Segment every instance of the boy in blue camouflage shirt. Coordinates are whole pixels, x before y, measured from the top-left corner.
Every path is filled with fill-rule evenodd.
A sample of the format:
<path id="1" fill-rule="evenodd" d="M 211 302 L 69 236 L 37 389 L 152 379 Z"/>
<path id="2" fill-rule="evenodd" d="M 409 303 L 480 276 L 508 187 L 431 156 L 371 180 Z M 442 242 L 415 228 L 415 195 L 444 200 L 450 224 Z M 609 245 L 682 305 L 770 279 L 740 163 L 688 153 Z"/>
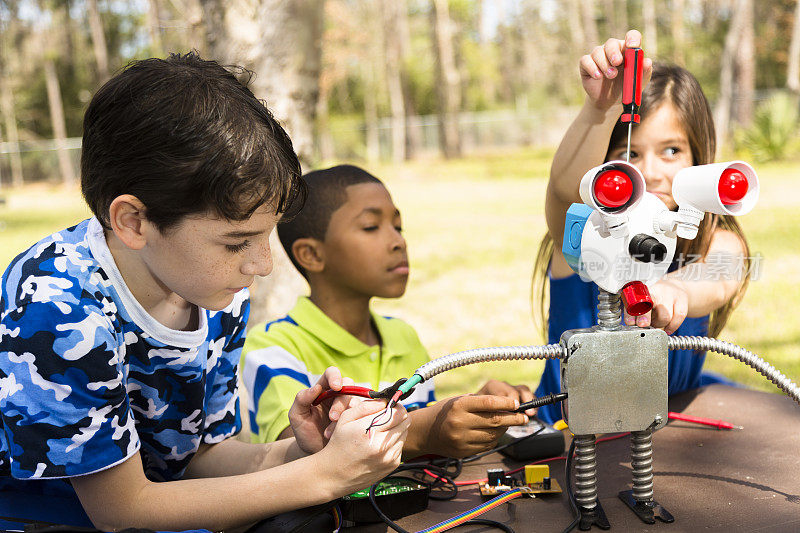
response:
<path id="1" fill-rule="evenodd" d="M 249 309 L 247 288 L 257 275 L 267 275 L 272 267 L 268 238 L 284 210 L 304 189 L 292 143 L 264 105 L 227 69 L 189 54 L 137 62 L 105 84 L 94 97 L 85 114 L 82 160 L 82 192 L 95 217 L 43 239 L 14 259 L 3 274 L 0 301 L 0 517 L 94 526 L 109 531 L 131 527 L 165 530 L 200 528 L 219 530 L 242 526 L 283 511 L 329 501 L 377 481 L 397 466 L 408 426 L 404 409 L 397 409 L 391 422 L 367 435 L 365 430 L 383 402 L 365 402 L 349 408 L 342 399 L 324 406 L 311 406 L 322 387 L 340 389 L 344 380 L 336 368 L 329 368 L 316 385 L 299 393 L 289 414 L 296 439 L 265 445 L 249 444 L 230 438 L 240 430 L 236 367 L 241 351 Z M 297 479 L 315 480 L 297 492 Z M 53 503 L 65 504 L 67 510 L 54 514 Z"/>

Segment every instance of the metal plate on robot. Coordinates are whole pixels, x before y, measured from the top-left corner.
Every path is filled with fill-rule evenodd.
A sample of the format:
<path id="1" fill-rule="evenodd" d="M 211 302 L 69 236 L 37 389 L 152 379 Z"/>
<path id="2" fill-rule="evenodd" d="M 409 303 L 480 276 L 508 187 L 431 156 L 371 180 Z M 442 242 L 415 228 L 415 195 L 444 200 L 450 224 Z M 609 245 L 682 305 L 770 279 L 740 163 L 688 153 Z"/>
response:
<path id="1" fill-rule="evenodd" d="M 568 348 L 568 357 L 561 362 L 562 390 L 570 395 L 564 403 L 565 417 L 573 434 L 593 434 L 644 430 L 658 420 L 657 428 L 667 423 L 668 358 L 667 335 L 663 330 L 626 327 L 613 331 L 607 331 L 596 328 L 566 331 L 561 338 L 561 343 Z"/>

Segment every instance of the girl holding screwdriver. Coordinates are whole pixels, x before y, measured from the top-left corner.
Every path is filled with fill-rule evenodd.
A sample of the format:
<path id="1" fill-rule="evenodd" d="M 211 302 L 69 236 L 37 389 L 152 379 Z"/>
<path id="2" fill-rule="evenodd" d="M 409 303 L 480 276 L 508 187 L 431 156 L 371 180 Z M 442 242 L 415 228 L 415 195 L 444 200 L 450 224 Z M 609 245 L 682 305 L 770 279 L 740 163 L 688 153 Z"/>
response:
<path id="1" fill-rule="evenodd" d="M 567 263 L 561 251 L 566 212 L 571 203 L 579 202 L 578 185 L 585 171 L 606 161 L 626 159 L 628 126 L 619 120 L 622 112 L 623 57 L 626 49 L 641 47 L 642 36 L 637 30 L 630 30 L 624 40 L 611 38 L 580 59 L 580 76 L 586 96 L 582 109 L 567 131 L 554 157 L 546 195 L 545 213 L 548 230 L 540 246 L 534 268 L 532 296 L 540 301 L 534 311 L 545 327 L 549 343 L 557 343 L 565 330 L 595 326 L 598 288 L 594 283 L 582 281 Z M 731 313 L 743 296 L 750 275 L 749 250 L 743 231 L 733 217 L 707 213 L 694 240 L 679 239 L 674 262 L 668 275 L 649 287 L 654 306 L 651 312 L 638 317 L 624 316 L 625 324 L 662 328 L 669 334 L 700 336 L 719 334 Z M 647 57 L 643 62 L 643 91 L 640 111 L 641 123 L 633 127 L 629 159 L 644 175 L 647 191 L 656 195 L 672 210 L 678 209 L 671 191 L 674 174 L 689 166 L 713 163 L 716 149 L 714 124 L 708 102 L 697 81 L 687 70 L 676 66 L 655 64 Z M 701 371 L 706 353 L 687 350 L 671 350 L 669 354 L 669 394 L 727 380 Z M 537 397 L 560 391 L 559 362 L 549 359 L 536 392 Z M 551 423 L 561 418 L 558 404 L 539 408 L 538 417 Z M 544 312 L 546 288 L 549 284 L 549 316 Z"/>

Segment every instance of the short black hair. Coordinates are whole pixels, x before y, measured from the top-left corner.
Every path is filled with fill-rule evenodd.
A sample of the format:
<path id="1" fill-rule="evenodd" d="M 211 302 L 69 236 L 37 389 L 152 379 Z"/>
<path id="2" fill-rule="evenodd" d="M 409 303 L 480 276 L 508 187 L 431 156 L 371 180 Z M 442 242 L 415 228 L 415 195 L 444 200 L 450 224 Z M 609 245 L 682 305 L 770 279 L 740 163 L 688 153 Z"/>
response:
<path id="1" fill-rule="evenodd" d="M 299 162 L 288 136 L 265 105 L 247 87 L 252 73 L 241 67 L 224 67 L 214 61 L 204 60 L 194 51 L 183 55 L 173 54 L 165 59 L 152 58 L 133 62 L 102 86 L 94 96 L 85 113 L 81 162 L 81 189 L 86 202 L 104 227 L 109 230 L 109 205 L 119 195 L 132 194 L 145 205 L 147 219 L 163 232 L 189 214 L 212 212 L 227 220 L 247 220 L 258 207 L 267 203 L 274 205 L 277 213 L 285 212 L 288 205 L 302 200 L 305 194 Z M 237 75 L 247 78 L 243 83 L 238 80 Z"/>
<path id="2" fill-rule="evenodd" d="M 293 215 L 278 223 L 277 232 L 282 245 L 293 264 L 302 275 L 307 278 L 305 271 L 297 262 L 292 252 L 292 246 L 298 238 L 313 238 L 324 241 L 332 214 L 347 201 L 347 187 L 364 183 L 374 183 L 384 186 L 380 180 L 365 170 L 353 165 L 340 165 L 326 169 L 313 171 L 303 175 L 307 189 L 305 204 L 300 208 L 296 207 L 297 199 L 289 207 L 287 211 Z"/>

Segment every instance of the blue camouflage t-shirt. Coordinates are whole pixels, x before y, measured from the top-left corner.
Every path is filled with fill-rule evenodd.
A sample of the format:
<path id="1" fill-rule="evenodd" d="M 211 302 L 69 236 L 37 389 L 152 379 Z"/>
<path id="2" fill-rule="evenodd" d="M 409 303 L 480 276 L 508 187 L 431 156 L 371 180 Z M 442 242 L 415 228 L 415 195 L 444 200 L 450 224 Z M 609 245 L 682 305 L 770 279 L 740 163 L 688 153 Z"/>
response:
<path id="1" fill-rule="evenodd" d="M 3 274 L 0 301 L 0 480 L 59 478 L 89 474 L 117 465 L 140 450 L 146 475 L 154 481 L 179 479 L 201 443 L 215 444 L 240 431 L 236 369 L 242 345 L 249 307 L 246 289 L 236 294 L 228 308 L 217 312 L 200 309 L 197 331 L 173 331 L 151 317 L 131 294 L 115 264 L 98 221 L 90 218 L 71 228 L 50 235 L 14 259 Z"/>

